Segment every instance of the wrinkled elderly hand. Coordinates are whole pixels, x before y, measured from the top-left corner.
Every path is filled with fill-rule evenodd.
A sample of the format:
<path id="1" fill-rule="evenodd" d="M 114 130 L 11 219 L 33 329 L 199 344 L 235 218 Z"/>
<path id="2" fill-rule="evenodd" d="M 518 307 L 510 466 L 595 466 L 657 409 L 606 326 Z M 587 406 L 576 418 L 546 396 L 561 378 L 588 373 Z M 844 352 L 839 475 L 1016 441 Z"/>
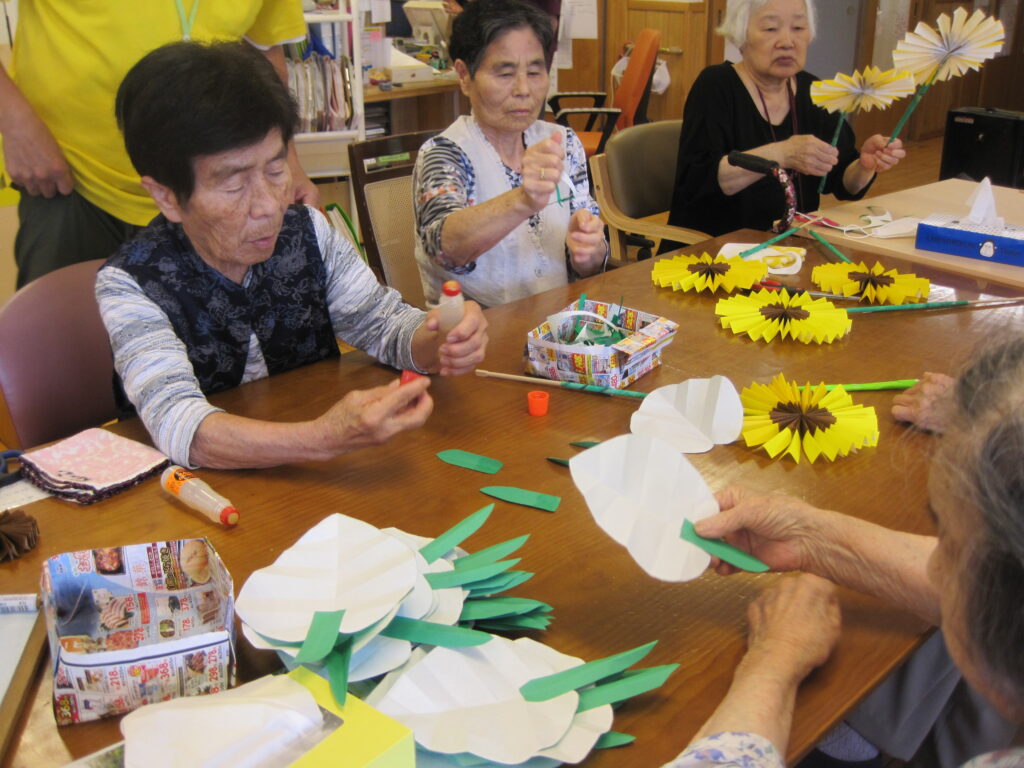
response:
<path id="1" fill-rule="evenodd" d="M 943 374 L 926 372 L 915 386 L 893 397 L 892 414 L 896 420 L 907 422 L 921 429 L 942 433 L 947 425 L 952 396 L 956 380 Z"/>
<path id="2" fill-rule="evenodd" d="M 526 148 L 522 163 L 522 185 L 519 189 L 530 209 L 535 212 L 539 212 L 550 202 L 563 173 L 565 153 L 561 132 L 555 131 L 547 138 Z"/>
<path id="3" fill-rule="evenodd" d="M 317 425 L 324 435 L 323 442 L 330 456 L 385 442 L 398 433 L 419 427 L 426 421 L 433 408 L 433 402 L 426 390 L 430 384 L 430 378 L 425 376 L 401 386 L 397 378 L 390 384 L 366 390 L 356 390 L 348 393 L 317 420 Z"/>
<path id="4" fill-rule="evenodd" d="M 604 237 L 604 223 L 588 209 L 578 209 L 570 219 L 566 241 L 573 267 L 580 276 L 594 275 L 603 266 L 608 247 Z"/>
<path id="5" fill-rule="evenodd" d="M 488 341 L 487 329 L 488 324 L 479 305 L 473 301 L 465 301 L 463 318 L 447 335 L 439 347 L 440 374 L 444 376 L 455 376 L 471 372 L 484 358 Z M 438 310 L 430 310 L 426 323 L 428 330 L 435 331 L 438 326 Z"/>
<path id="6" fill-rule="evenodd" d="M 73 175 L 61 149 L 50 131 L 27 104 L 8 104 L 11 113 L 7 115 L 3 132 L 3 152 L 5 168 L 13 183 L 29 194 L 51 198 L 58 194 L 69 195 L 74 187 Z"/>
<path id="7" fill-rule="evenodd" d="M 748 608 L 748 656 L 744 664 L 757 664 L 772 674 L 780 676 L 788 682 L 799 683 L 814 669 L 826 661 L 839 638 L 841 619 L 835 586 L 827 580 L 808 574 L 803 574 L 797 577 L 784 578 L 754 601 Z"/>
<path id="8" fill-rule="evenodd" d="M 878 173 L 884 172 L 895 166 L 906 154 L 901 140 L 896 139 L 889 145 L 887 137 L 876 134 L 867 139 L 862 146 L 859 162 L 866 170 Z"/>
<path id="9" fill-rule="evenodd" d="M 783 157 L 779 164 L 785 168 L 792 169 L 805 174 L 815 176 L 826 176 L 837 163 L 839 159 L 838 149 L 812 135 L 806 134 L 797 134 L 778 144 Z"/>

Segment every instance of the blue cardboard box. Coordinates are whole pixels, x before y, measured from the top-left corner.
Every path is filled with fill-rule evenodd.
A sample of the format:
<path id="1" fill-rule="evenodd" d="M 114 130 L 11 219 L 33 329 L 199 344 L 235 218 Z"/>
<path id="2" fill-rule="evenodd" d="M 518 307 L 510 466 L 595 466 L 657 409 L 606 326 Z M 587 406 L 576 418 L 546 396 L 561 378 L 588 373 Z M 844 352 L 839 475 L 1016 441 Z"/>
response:
<path id="1" fill-rule="evenodd" d="M 1024 267 L 1024 227 L 1010 226 L 999 228 L 969 224 L 954 216 L 935 214 L 918 223 L 915 244 L 916 248 L 1017 266 Z"/>

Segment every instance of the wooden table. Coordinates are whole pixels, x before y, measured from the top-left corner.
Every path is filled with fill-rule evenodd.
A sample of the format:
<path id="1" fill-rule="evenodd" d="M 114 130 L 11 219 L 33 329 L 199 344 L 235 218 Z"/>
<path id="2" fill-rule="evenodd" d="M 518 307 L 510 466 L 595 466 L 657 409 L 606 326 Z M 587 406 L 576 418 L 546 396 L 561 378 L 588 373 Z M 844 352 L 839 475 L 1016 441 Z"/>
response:
<path id="1" fill-rule="evenodd" d="M 978 183 L 957 179 L 948 179 L 927 185 L 823 209 L 819 213 L 843 225 L 857 225 L 862 223 L 858 216 L 867 213 L 867 206 L 876 206 L 888 210 L 894 219 L 905 217 L 925 218 L 932 214 L 968 215 L 970 208 L 966 201 L 977 187 Z M 914 237 L 884 239 L 880 238 L 852 238 L 837 230 L 825 227 L 815 227 L 816 231 L 827 239 L 843 248 L 852 247 L 875 254 L 900 257 L 914 262 L 978 279 L 979 288 L 990 282 L 1024 289 L 1024 268 L 914 248 Z M 997 212 L 1008 224 L 1024 227 L 1024 190 L 993 186 Z"/>
<path id="2" fill-rule="evenodd" d="M 519 567 L 537 574 L 515 593 L 553 604 L 556 620 L 540 638 L 557 649 L 592 660 L 658 639 L 645 664 L 680 663 L 681 667 L 660 690 L 627 703 L 616 714 L 614 728 L 639 737 L 628 749 L 594 752 L 587 766 L 657 766 L 675 756 L 721 699 L 744 649 L 746 605 L 779 575 L 719 577 L 711 572 L 691 583 L 661 583 L 649 577 L 595 525 L 566 468 L 545 461 L 546 456 L 573 456 L 570 440 L 605 439 L 627 432 L 635 401 L 552 390 L 549 415 L 539 418 L 526 415 L 527 385 L 467 376 L 432 382 L 435 412 L 421 430 L 399 435 L 388 444 L 325 462 L 293 465 L 269 470 L 200 473 L 241 510 L 241 524 L 231 531 L 214 526 L 170 500 L 152 480 L 94 506 L 80 508 L 49 499 L 30 507 L 42 529 L 38 549 L 1 567 L 5 591 L 32 591 L 46 556 L 65 551 L 174 538 L 209 536 L 240 587 L 254 569 L 267 565 L 317 521 L 333 511 L 434 536 L 489 501 L 476 489 L 495 482 L 560 495 L 563 503 L 554 515 L 499 502 L 490 522 L 467 543 L 472 551 L 522 533 L 530 533 Z M 664 364 L 634 385 L 643 392 L 692 377 L 725 374 L 740 388 L 782 372 L 799 381 L 853 382 L 914 377 L 924 369 L 945 370 L 1000 328 L 1024 322 L 1024 308 L 860 315 L 849 337 L 829 346 L 755 342 L 722 330 L 713 316 L 714 297 L 654 288 L 646 261 L 488 311 L 491 341 L 485 368 L 519 374 L 526 332 L 548 314 L 574 301 L 582 293 L 665 315 L 681 323 L 676 339 L 665 351 Z M 931 531 L 925 508 L 926 454 L 931 437 L 893 423 L 888 414 L 892 393 L 857 393 L 855 400 L 878 408 L 880 445 L 832 463 L 775 461 L 738 443 L 690 457 L 714 489 L 740 481 L 760 489 L 795 493 L 811 502 L 915 532 Z M 806 682 L 799 695 L 789 757 L 795 759 L 914 648 L 926 628 L 918 621 L 865 596 L 843 592 L 844 632 L 832 659 Z M 315 417 L 345 392 L 390 381 L 396 374 L 357 353 L 249 384 L 212 398 L 218 404 L 247 416 L 285 420 Z M 31 707 L 18 726 L 19 745 L 3 766 L 54 767 L 120 738 L 116 720 L 56 729 L 49 704 L 50 683 L 43 669 Z M 505 466 L 497 477 L 479 475 L 441 463 L 434 452 L 455 447 L 498 458 Z M 238 635 L 240 678 L 249 679 L 277 667 L 273 654 L 255 651 Z M 965 281 L 949 275 L 935 297 L 977 295 Z M 133 421 L 115 426 L 119 433 L 145 440 L 141 426 Z M 745 230 L 729 239 L 754 242 L 759 234 Z M 714 242 L 694 247 L 695 252 L 716 247 Z"/>

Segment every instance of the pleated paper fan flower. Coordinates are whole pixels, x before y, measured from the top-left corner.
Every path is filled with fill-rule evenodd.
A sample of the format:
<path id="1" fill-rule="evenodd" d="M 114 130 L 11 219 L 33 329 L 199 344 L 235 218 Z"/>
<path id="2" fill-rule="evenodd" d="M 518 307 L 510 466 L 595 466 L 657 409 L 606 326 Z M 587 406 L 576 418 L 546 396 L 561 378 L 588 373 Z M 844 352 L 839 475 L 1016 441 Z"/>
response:
<path id="1" fill-rule="evenodd" d="M 824 385 L 800 387 L 779 374 L 767 385 L 753 383 L 741 392 L 744 414 L 743 437 L 748 447 L 763 447 L 771 458 L 786 454 L 799 464 L 802 453 L 813 463 L 821 455 L 831 461 L 863 447 L 875 447 L 878 441 L 878 422 L 874 408 L 854 404 L 849 394 L 839 385 L 829 392 Z"/>
<path id="2" fill-rule="evenodd" d="M 854 264 L 850 263 L 832 263 L 815 266 L 812 272 L 812 282 L 826 292 L 847 296 L 861 296 L 866 301 L 879 304 L 901 304 L 912 303 L 927 300 L 930 290 L 930 281 L 926 278 L 918 277 L 912 273 L 901 273 L 894 269 L 887 269 L 877 262 L 869 269 L 864 262 Z"/>
<path id="3" fill-rule="evenodd" d="M 984 61 L 993 57 L 1001 50 L 1005 35 L 1003 24 L 996 19 L 989 17 L 981 10 L 976 10 L 969 18 L 963 6 L 954 11 L 952 19 L 944 13 L 939 16 L 936 29 L 923 22 L 919 22 L 913 33 L 909 32 L 898 44 L 892 55 L 896 68 L 910 71 L 918 83 L 941 81 L 963 74 L 970 69 L 978 70 Z"/>
<path id="4" fill-rule="evenodd" d="M 830 343 L 850 332 L 852 321 L 845 309 L 838 308 L 826 299 L 813 297 L 807 294 L 791 295 L 784 289 L 778 292 L 762 290 L 748 295 L 739 295 L 721 299 L 717 303 L 715 312 L 720 318 L 721 325 L 737 334 L 747 334 L 753 339 L 769 342 L 778 335 L 784 339 L 788 337 L 804 343 Z"/>
<path id="5" fill-rule="evenodd" d="M 748 261 L 738 257 L 711 256 L 706 252 L 699 256 L 691 255 L 683 255 L 657 261 L 652 268 L 652 281 L 660 287 L 670 287 L 677 291 L 702 291 L 715 292 L 721 289 L 725 292 L 730 293 L 738 289 L 747 290 L 767 276 L 767 266 L 762 260 Z"/>
<path id="6" fill-rule="evenodd" d="M 867 66 L 863 72 L 855 71 L 852 76 L 840 73 L 833 80 L 821 80 L 813 82 L 810 89 L 810 95 L 813 103 L 833 113 L 837 112 L 848 114 L 861 110 L 869 111 L 873 108 L 883 109 L 887 107 L 895 100 L 913 93 L 915 86 L 913 75 L 907 71 L 894 69 L 883 71 L 873 66 Z"/>

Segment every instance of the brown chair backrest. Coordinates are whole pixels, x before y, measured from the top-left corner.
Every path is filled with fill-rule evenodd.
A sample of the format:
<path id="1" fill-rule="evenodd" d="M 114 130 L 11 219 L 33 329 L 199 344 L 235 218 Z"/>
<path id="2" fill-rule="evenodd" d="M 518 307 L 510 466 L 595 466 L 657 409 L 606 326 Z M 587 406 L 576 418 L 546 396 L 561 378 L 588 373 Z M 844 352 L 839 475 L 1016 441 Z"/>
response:
<path id="1" fill-rule="evenodd" d="M 113 361 L 107 332 L 101 320 L 94 292 L 96 273 L 105 260 L 99 259 L 71 265 L 42 276 L 23 287 L 0 310 L 0 441 L 10 448 L 27 448 L 68 436 L 86 428 L 101 425 L 117 416 L 113 388 Z"/>
<path id="2" fill-rule="evenodd" d="M 425 308 L 422 285 L 414 254 L 416 236 L 413 204 L 412 174 L 418 150 L 426 140 L 436 135 L 439 131 L 424 131 L 355 142 L 348 145 L 353 187 L 363 242 L 369 264 L 383 282 L 399 291 L 408 304 Z"/>
<path id="3" fill-rule="evenodd" d="M 638 33 L 629 57 L 629 61 L 619 86 L 614 93 L 614 106 L 622 111 L 616 123 L 617 130 L 621 130 L 646 121 L 646 104 L 655 67 L 661 38 L 661 31 L 646 27 Z"/>

